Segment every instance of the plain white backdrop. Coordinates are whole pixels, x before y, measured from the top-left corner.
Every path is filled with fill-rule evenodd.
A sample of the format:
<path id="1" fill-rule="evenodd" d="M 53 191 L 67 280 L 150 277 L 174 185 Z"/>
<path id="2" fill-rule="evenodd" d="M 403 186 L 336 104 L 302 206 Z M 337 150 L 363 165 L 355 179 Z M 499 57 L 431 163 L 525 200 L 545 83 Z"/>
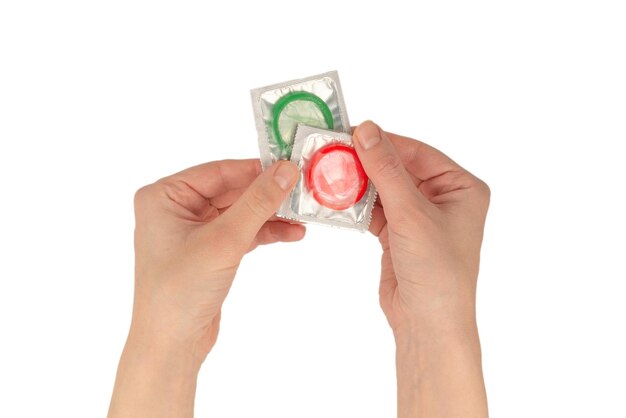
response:
<path id="1" fill-rule="evenodd" d="M 314 2 L 2 1 L 0 10 L 0 417 L 105 417 L 117 364 L 129 325 L 133 283 L 133 196 L 135 189 L 168 174 L 205 161 L 259 156 L 248 89 L 334 69 L 339 70 L 351 122 L 373 119 L 389 131 L 419 138 L 442 150 L 492 186 L 492 204 L 488 218 L 478 293 L 478 315 L 491 415 L 495 417 L 626 417 L 626 221 L 624 150 L 626 130 L 626 14 L 620 1 L 339 2 L 322 0 Z M 196 406 L 197 417 L 393 417 L 395 413 L 394 341 L 377 302 L 379 244 L 372 236 L 312 226 L 304 242 L 260 248 L 245 258 L 224 308 L 221 335 L 200 372 Z"/>

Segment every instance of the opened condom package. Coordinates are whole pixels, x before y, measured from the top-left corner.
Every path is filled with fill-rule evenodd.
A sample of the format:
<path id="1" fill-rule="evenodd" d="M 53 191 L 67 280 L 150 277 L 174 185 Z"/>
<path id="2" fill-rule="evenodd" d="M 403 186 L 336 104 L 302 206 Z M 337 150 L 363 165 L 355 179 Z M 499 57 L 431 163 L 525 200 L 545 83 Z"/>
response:
<path id="1" fill-rule="evenodd" d="M 295 221 L 319 223 L 341 228 L 356 229 L 363 232 L 368 229 L 376 196 L 376 190 L 367 177 L 352 144 L 351 130 L 344 104 L 337 73 L 331 72 L 320 75 L 253 90 L 252 97 L 258 134 L 262 165 L 265 170 L 278 160 L 289 159 L 300 167 L 300 177 L 294 189 L 277 212 L 277 216 Z"/>

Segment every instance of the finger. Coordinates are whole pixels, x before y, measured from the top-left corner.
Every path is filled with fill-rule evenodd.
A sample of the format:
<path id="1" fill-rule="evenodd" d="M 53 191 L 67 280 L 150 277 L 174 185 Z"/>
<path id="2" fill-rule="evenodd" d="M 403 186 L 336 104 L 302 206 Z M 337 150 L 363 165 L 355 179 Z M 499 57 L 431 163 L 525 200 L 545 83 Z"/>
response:
<path id="1" fill-rule="evenodd" d="M 446 155 L 440 151 L 420 141 L 391 133 L 386 134 L 396 149 L 406 170 L 417 179 L 421 181 L 425 181 L 451 171 L 459 170 L 462 168 Z"/>
<path id="2" fill-rule="evenodd" d="M 416 186 L 405 169 L 399 156 L 386 134 L 375 124 L 370 121 L 366 121 L 357 128 L 353 136 L 357 153 L 365 171 L 376 187 L 386 211 L 388 219 L 401 215 L 406 208 L 420 204 Z"/>
<path id="3" fill-rule="evenodd" d="M 303 225 L 291 224 L 279 221 L 275 221 L 273 222 L 268 222 L 263 225 L 259 231 L 250 249 L 251 250 L 260 245 L 265 245 L 280 242 L 293 242 L 298 241 L 304 238 L 306 232 L 306 228 Z"/>
<path id="4" fill-rule="evenodd" d="M 247 188 L 241 188 L 237 189 L 230 190 L 220 195 L 214 197 L 209 200 L 212 206 L 216 207 L 219 211 L 221 213 L 225 211 L 235 202 L 240 198 Z M 268 222 L 269 221 L 280 221 L 285 223 L 296 224 L 301 224 L 300 222 L 288 219 L 280 218 L 274 215 L 269 218 Z"/>
<path id="5" fill-rule="evenodd" d="M 211 205 L 221 210 L 227 208 L 240 198 L 247 188 L 243 187 L 229 190 L 223 193 L 209 199 Z"/>
<path id="6" fill-rule="evenodd" d="M 369 230 L 374 236 L 378 237 L 387 223 L 387 221 L 385 217 L 383 208 L 379 205 L 375 205 L 372 211 L 372 218 L 369 226 Z"/>
<path id="7" fill-rule="evenodd" d="M 261 228 L 274 214 L 294 186 L 299 175 L 299 171 L 296 165 L 288 161 L 280 161 L 260 174 L 257 178 L 231 207 L 217 219 L 220 223 L 233 233 L 223 239 L 229 239 L 236 245 L 247 249 L 253 241 Z"/>
<path id="8" fill-rule="evenodd" d="M 249 159 L 247 160 L 226 160 L 211 162 L 192 167 L 175 174 L 167 178 L 171 180 L 183 181 L 206 199 L 222 194 L 230 190 L 247 187 L 261 172 L 261 166 L 258 159 Z"/>
<path id="9" fill-rule="evenodd" d="M 420 185 L 419 189 L 423 195 L 434 203 L 440 203 L 438 197 L 440 198 L 448 193 L 461 189 L 471 188 L 470 177 L 464 174 L 464 172 L 458 171 L 448 171 L 425 181 Z"/>

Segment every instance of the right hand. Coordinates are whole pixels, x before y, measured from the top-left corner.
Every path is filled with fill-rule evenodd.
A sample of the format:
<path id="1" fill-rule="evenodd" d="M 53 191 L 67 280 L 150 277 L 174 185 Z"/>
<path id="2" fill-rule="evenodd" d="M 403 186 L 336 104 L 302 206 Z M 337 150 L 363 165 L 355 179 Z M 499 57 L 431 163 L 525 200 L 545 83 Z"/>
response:
<path id="1" fill-rule="evenodd" d="M 354 133 L 355 147 L 366 172 L 378 191 L 380 199 L 374 209 L 370 231 L 379 238 L 383 250 L 380 289 L 380 304 L 396 336 L 406 333 L 428 333 L 432 330 L 464 330 L 475 327 L 475 296 L 481 243 L 490 194 L 488 185 L 462 168 L 441 152 L 416 140 L 384 132 L 377 125 L 368 121 L 357 127 Z"/>
<path id="2" fill-rule="evenodd" d="M 435 149 L 415 140 L 387 133 L 371 122 L 365 122 L 357 128 L 354 134 L 355 147 L 366 172 L 378 190 L 381 204 L 375 207 L 370 230 L 378 237 L 383 249 L 380 289 L 380 304 L 393 330 L 396 341 L 396 356 L 398 391 L 398 418 L 435 417 L 488 417 L 487 403 L 482 372 L 480 346 L 475 316 L 475 300 L 480 251 L 490 192 L 487 185 Z"/>

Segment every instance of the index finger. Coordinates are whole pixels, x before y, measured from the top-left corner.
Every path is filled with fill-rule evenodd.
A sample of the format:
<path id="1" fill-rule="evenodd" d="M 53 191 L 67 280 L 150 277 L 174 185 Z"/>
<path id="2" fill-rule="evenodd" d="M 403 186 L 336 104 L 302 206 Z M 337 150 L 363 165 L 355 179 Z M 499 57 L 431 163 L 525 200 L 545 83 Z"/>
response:
<path id="1" fill-rule="evenodd" d="M 396 149 L 400 157 L 403 164 L 408 172 L 420 181 L 426 181 L 451 171 L 457 171 L 462 168 L 446 155 L 440 151 L 420 141 L 407 137 L 387 132 L 388 137 Z"/>
<path id="2" fill-rule="evenodd" d="M 244 160 L 224 160 L 211 162 L 192 167 L 168 177 L 171 179 L 182 181 L 186 183 L 206 199 L 214 197 L 234 189 L 246 188 L 262 171 L 259 159 L 248 159 Z"/>

